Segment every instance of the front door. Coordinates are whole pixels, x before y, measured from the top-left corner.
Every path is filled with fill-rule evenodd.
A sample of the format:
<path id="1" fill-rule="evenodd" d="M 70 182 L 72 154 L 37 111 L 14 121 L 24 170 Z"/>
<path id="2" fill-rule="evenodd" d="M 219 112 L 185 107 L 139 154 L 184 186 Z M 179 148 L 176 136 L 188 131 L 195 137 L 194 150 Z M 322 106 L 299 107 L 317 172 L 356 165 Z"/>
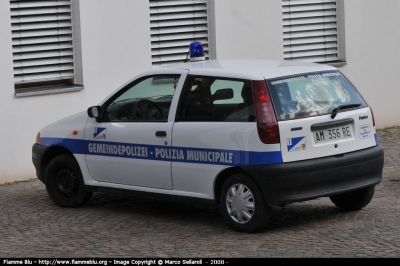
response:
<path id="1" fill-rule="evenodd" d="M 168 74 L 163 74 L 147 76 L 140 78 L 123 88 L 102 105 L 104 114 L 98 123 L 96 119 L 90 118 L 85 130 L 86 156 L 87 164 L 91 175 L 96 181 L 108 183 L 155 188 L 172 189 L 171 172 L 171 160 L 168 153 L 171 146 L 171 135 L 175 112 L 179 94 L 176 90 L 182 86 L 187 72 L 181 70 Z"/>

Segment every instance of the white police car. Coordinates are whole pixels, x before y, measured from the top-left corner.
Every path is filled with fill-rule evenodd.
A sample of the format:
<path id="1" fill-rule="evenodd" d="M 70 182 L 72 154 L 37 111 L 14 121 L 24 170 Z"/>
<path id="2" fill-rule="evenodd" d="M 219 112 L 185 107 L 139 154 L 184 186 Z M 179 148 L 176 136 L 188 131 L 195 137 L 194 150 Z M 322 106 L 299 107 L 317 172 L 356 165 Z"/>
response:
<path id="1" fill-rule="evenodd" d="M 357 210 L 367 205 L 373 197 L 374 186 L 382 180 L 383 151 L 377 140 L 372 110 L 350 82 L 335 67 L 308 63 L 256 60 L 210 60 L 174 64 L 141 74 L 123 85 L 97 106 L 49 125 L 39 131 L 32 155 L 38 178 L 45 184 L 49 195 L 56 204 L 66 207 L 78 207 L 88 201 L 94 191 L 132 191 L 135 195 L 164 199 L 219 204 L 226 221 L 237 230 L 251 232 L 262 230 L 271 216 L 272 206 L 329 196 L 335 205 L 344 210 Z"/>

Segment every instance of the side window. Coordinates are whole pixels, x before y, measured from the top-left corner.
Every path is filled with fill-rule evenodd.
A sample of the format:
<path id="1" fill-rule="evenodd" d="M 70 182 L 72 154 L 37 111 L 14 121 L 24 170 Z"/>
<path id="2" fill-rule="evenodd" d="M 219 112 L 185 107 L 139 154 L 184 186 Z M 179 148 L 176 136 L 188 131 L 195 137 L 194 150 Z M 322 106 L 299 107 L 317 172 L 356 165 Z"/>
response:
<path id="1" fill-rule="evenodd" d="M 243 97 L 241 95 L 242 89 L 245 82 L 243 81 L 222 80 L 216 80 L 211 86 L 211 94 L 215 94 L 218 90 L 230 88 L 233 92 L 233 97 L 230 99 L 226 99 L 216 100 L 215 99 L 214 104 L 235 104 L 244 103 Z"/>
<path id="2" fill-rule="evenodd" d="M 255 121 L 255 116 L 252 91 L 251 82 L 247 80 L 241 80 L 210 77 L 192 77 L 188 77 L 182 96 L 178 118 L 178 121 L 227 122 L 251 122 Z"/>
<path id="3" fill-rule="evenodd" d="M 172 100 L 180 75 L 159 75 L 148 77 L 136 81 L 120 91 L 105 104 L 106 114 L 105 121 L 156 121 L 165 122 L 167 121 Z"/>

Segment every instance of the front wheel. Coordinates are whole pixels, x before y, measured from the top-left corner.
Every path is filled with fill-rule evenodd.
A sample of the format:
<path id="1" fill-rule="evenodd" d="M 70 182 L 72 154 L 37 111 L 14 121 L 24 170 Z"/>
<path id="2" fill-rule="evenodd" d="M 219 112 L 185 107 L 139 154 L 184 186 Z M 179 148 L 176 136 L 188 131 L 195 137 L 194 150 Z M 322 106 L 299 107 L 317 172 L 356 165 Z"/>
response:
<path id="1" fill-rule="evenodd" d="M 369 204 L 369 203 L 372 199 L 374 194 L 374 186 L 371 186 L 366 188 L 341 194 L 335 196 L 331 196 L 330 198 L 333 203 L 338 207 L 344 210 L 349 211 L 359 210 Z"/>
<path id="2" fill-rule="evenodd" d="M 85 190 L 83 178 L 78 164 L 72 156 L 67 154 L 63 154 L 54 158 L 49 164 L 45 173 L 45 183 L 48 194 L 55 204 L 64 207 L 78 207 L 86 203 L 91 197 L 92 193 Z"/>
<path id="3" fill-rule="evenodd" d="M 236 230 L 250 233 L 260 231 L 266 226 L 272 214 L 272 207 L 266 205 L 260 190 L 255 182 L 249 177 L 242 173 L 237 173 L 228 178 L 222 187 L 220 200 L 222 213 L 226 221 Z"/>

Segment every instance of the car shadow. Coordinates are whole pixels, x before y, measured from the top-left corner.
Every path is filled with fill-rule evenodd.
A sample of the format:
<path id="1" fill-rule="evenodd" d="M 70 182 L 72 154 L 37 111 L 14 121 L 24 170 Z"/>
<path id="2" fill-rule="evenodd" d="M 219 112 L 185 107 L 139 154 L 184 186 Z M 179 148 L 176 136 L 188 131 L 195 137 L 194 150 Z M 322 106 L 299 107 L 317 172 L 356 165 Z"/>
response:
<path id="1" fill-rule="evenodd" d="M 97 192 L 93 194 L 92 199 L 82 208 L 112 212 L 107 215 L 127 215 L 133 219 L 136 217 L 149 221 L 148 227 L 152 222 L 156 223 L 161 222 L 173 225 L 184 225 L 190 228 L 207 228 L 220 233 L 222 229 L 231 231 L 224 219 L 218 206 L 196 204 L 180 202 L 175 202 L 140 198 L 129 195 Z M 302 227 L 313 224 L 319 224 L 331 220 L 334 222 L 338 215 L 345 213 L 326 200 L 319 199 L 317 204 L 313 201 L 294 203 L 284 207 L 273 207 L 273 213 L 264 233 L 273 232 L 278 230 L 282 230 Z"/>

